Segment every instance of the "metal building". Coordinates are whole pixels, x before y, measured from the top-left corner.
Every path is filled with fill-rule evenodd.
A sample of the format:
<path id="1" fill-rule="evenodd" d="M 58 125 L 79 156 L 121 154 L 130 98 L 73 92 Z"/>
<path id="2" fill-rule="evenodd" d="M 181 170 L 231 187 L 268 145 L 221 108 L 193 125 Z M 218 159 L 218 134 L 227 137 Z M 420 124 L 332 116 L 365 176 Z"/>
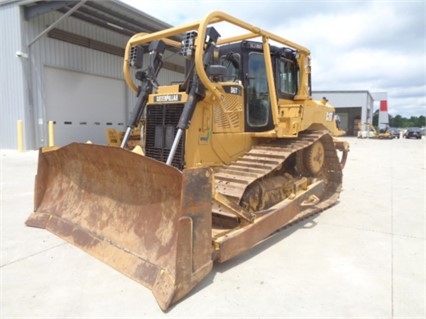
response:
<path id="1" fill-rule="evenodd" d="M 0 149 L 17 149 L 17 121 L 21 120 L 24 124 L 24 149 L 34 149 L 47 145 L 48 121 L 54 122 L 55 144 L 60 146 L 75 141 L 83 142 L 90 140 L 95 143 L 106 144 L 105 130 L 108 126 L 123 130 L 133 107 L 135 95 L 125 84 L 122 73 L 124 49 L 129 38 L 136 33 L 161 30 L 171 26 L 116 0 L 108 1 L 91 0 L 73 1 L 50 1 L 8 0 L 0 2 L 0 30 L 2 42 L 0 46 L 1 61 L 0 110 Z M 184 61 L 182 57 L 174 52 L 166 50 L 164 67 L 158 76 L 160 84 L 183 80 Z"/>
<path id="2" fill-rule="evenodd" d="M 374 101 L 373 94 L 368 91 L 313 91 L 312 94 L 313 99 L 320 100 L 324 97 L 336 108 L 336 112 L 340 118 L 340 127 L 347 132 L 347 135 L 354 136 L 358 136 L 359 124 L 372 124 L 374 108 Z"/>

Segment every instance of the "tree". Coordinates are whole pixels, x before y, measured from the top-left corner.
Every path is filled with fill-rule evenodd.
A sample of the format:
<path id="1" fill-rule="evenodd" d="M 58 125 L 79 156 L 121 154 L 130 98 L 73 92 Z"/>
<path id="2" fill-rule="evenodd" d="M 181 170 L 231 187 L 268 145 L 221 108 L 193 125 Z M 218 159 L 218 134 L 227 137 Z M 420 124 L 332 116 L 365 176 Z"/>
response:
<path id="1" fill-rule="evenodd" d="M 391 118 L 390 125 L 391 127 L 395 127 L 399 128 L 403 127 L 403 117 L 402 119 L 401 115 L 396 115 L 396 116 Z"/>
<path id="2" fill-rule="evenodd" d="M 401 115 L 397 115 L 394 117 L 390 117 L 390 121 L 389 122 L 391 127 L 403 128 L 414 127 L 425 127 L 426 125 L 426 120 L 425 116 L 422 115 L 418 117 L 416 116 L 412 116 L 409 118 L 402 117 Z M 374 122 L 374 118 L 373 116 L 373 120 Z M 378 119 L 378 114 L 377 117 Z"/>
<path id="3" fill-rule="evenodd" d="M 422 127 L 426 127 L 426 117 L 422 115 L 420 116 L 419 117 L 419 126 Z"/>
<path id="4" fill-rule="evenodd" d="M 378 120 L 379 114 L 379 110 L 375 110 L 377 111 L 374 111 L 372 121 L 372 125 L 376 127 L 378 126 Z"/>

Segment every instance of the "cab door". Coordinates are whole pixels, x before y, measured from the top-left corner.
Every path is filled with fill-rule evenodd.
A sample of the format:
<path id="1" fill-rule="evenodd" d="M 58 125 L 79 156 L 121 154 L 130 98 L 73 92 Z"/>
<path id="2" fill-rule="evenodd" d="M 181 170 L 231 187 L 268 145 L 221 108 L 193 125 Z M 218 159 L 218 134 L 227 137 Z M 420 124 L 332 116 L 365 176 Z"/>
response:
<path id="1" fill-rule="evenodd" d="M 247 64 L 245 80 L 246 103 L 245 107 L 246 131 L 263 131 L 270 130 L 273 126 L 269 91 L 265 66 L 264 56 L 262 52 L 253 51 L 247 53 Z"/>

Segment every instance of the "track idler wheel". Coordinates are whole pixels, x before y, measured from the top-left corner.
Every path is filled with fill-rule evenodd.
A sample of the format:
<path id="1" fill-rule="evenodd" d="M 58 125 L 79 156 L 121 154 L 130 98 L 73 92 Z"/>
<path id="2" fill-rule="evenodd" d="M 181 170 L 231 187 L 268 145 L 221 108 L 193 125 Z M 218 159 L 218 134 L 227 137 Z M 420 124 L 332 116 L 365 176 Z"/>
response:
<path id="1" fill-rule="evenodd" d="M 322 169 L 324 165 L 325 159 L 325 151 L 323 143 L 321 141 L 317 141 L 311 145 L 307 148 L 300 151 L 296 154 L 297 158 L 296 159 L 296 165 L 297 169 L 301 175 L 306 176 L 316 176 Z"/>

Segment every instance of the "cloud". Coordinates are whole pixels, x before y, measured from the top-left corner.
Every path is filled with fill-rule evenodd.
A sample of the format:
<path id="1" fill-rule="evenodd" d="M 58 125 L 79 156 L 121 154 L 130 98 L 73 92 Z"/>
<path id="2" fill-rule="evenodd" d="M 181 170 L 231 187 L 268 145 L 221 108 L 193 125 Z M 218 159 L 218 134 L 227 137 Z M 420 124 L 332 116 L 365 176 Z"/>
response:
<path id="1" fill-rule="evenodd" d="M 426 115 L 425 95 L 426 91 L 426 5 L 424 0 L 388 1 L 363 1 L 359 0 L 345 1 L 339 0 L 318 1 L 312 0 L 290 1 L 260 1 L 183 0 L 175 1 L 156 0 L 154 5 L 148 0 L 126 0 L 123 1 L 140 10 L 172 25 L 178 25 L 202 19 L 209 13 L 216 10 L 223 11 L 240 19 L 281 36 L 310 49 L 312 56 L 314 90 L 367 90 L 371 92 L 388 92 L 389 112 L 394 115 L 399 114 L 406 117 Z M 218 31 L 224 35 L 223 30 Z"/>

